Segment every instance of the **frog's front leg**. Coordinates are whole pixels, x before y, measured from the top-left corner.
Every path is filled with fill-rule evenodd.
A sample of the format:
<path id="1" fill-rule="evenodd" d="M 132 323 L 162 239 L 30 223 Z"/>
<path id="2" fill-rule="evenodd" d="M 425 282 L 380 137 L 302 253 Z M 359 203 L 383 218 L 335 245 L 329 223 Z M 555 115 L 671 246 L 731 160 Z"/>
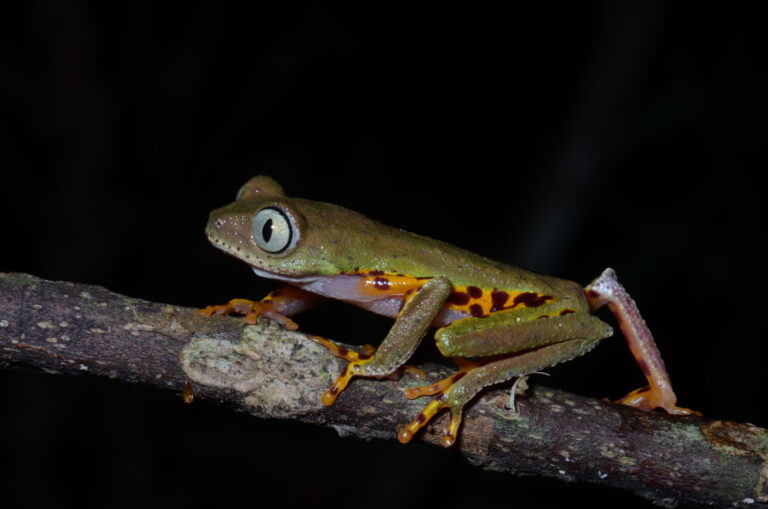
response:
<path id="1" fill-rule="evenodd" d="M 617 402 L 645 410 L 661 408 L 672 414 L 689 414 L 698 412 L 676 406 L 676 396 L 672 388 L 670 379 L 653 337 L 634 301 L 619 282 L 613 269 L 608 268 L 601 275 L 585 288 L 585 293 L 592 312 L 606 304 L 616 318 L 631 350 L 638 364 L 649 382 L 649 386 L 632 392 Z"/>
<path id="2" fill-rule="evenodd" d="M 246 299 L 233 299 L 223 305 L 212 305 L 197 311 L 196 315 L 207 317 L 214 315 L 227 315 L 235 313 L 244 315 L 246 323 L 255 324 L 259 316 L 263 316 L 279 322 L 284 325 L 287 329 L 296 330 L 299 326 L 288 317 L 302 312 L 315 306 L 324 300 L 322 296 L 309 292 L 294 286 L 289 285 L 274 291 L 269 294 L 260 301 L 253 301 Z"/>
<path id="3" fill-rule="evenodd" d="M 374 354 L 356 354 L 357 358 L 351 361 L 329 390 L 322 395 L 322 402 L 327 406 L 333 404 L 338 396 L 346 387 L 351 379 L 356 376 L 371 377 L 383 377 L 391 374 L 404 364 L 413 353 L 450 294 L 452 286 L 447 278 L 441 277 L 427 280 L 420 288 L 405 297 L 404 304 L 388 334 Z"/>

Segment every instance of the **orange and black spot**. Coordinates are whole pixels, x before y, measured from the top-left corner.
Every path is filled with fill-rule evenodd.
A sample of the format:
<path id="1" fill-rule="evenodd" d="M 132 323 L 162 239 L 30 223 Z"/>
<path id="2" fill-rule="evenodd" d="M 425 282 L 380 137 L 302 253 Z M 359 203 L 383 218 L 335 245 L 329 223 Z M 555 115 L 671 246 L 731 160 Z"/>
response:
<path id="1" fill-rule="evenodd" d="M 491 299 L 492 303 L 491 312 L 503 309 L 505 305 L 509 299 L 509 295 L 506 291 L 493 290 L 491 293 Z"/>
<path id="2" fill-rule="evenodd" d="M 496 289 L 485 289 L 475 286 L 460 287 L 454 287 L 445 304 L 454 309 L 460 310 L 473 317 L 485 317 L 498 311 L 513 309 L 517 307 L 537 307 L 556 299 L 552 296 L 530 292 L 512 292 Z"/>
<path id="3" fill-rule="evenodd" d="M 525 292 L 516 296 L 513 301 L 513 307 L 515 307 L 522 304 L 525 307 L 537 307 L 542 305 L 551 300 L 554 300 L 554 297 L 547 295 L 543 295 L 532 292 Z"/>
<path id="4" fill-rule="evenodd" d="M 449 296 L 446 301 L 447 303 L 456 305 L 457 306 L 464 306 L 469 303 L 470 297 L 468 293 L 460 291 L 456 291 L 454 290 Z"/>
<path id="5" fill-rule="evenodd" d="M 468 286 L 466 289 L 469 296 L 473 299 L 478 299 L 482 297 L 483 293 L 483 291 L 479 288 L 475 286 Z"/>
<path id="6" fill-rule="evenodd" d="M 390 281 L 387 278 L 378 276 L 373 279 L 373 285 L 377 290 L 386 291 L 390 289 L 391 285 Z"/>
<path id="7" fill-rule="evenodd" d="M 399 297 L 404 297 L 421 288 L 424 283 L 418 278 L 401 274 L 391 273 L 379 270 L 371 270 L 350 274 L 360 277 L 360 289 L 363 294 L 379 297 L 385 295 Z"/>

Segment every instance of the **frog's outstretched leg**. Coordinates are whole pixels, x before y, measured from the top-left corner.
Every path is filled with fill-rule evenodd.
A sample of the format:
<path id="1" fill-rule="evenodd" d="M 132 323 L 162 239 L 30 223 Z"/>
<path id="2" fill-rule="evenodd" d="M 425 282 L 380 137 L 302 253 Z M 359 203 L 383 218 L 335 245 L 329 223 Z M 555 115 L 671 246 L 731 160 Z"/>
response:
<path id="1" fill-rule="evenodd" d="M 444 408 L 448 408 L 451 413 L 451 418 L 441 442 L 447 448 L 455 443 L 462 417 L 463 407 L 484 387 L 509 380 L 514 377 L 537 371 L 582 355 L 594 347 L 601 339 L 586 339 L 584 340 L 571 340 L 549 345 L 524 353 L 496 360 L 470 370 L 446 390 L 429 403 L 419 415 L 399 432 L 398 439 L 401 443 L 407 443 L 419 429 L 428 423 L 431 418 Z"/>
<path id="2" fill-rule="evenodd" d="M 381 377 L 389 375 L 402 366 L 413 353 L 442 307 L 450 292 L 452 287 L 447 278 L 441 277 L 428 280 L 416 291 L 407 296 L 403 306 L 388 334 L 372 357 L 362 358 L 362 354 L 358 355 L 358 359 L 350 362 L 342 374 L 322 397 L 323 404 L 327 406 L 333 404 L 338 396 L 346 387 L 351 379 L 356 376 L 373 377 Z"/>
<path id="3" fill-rule="evenodd" d="M 296 330 L 299 326 L 288 317 L 297 314 L 322 302 L 325 298 L 293 286 L 286 286 L 272 292 L 260 301 L 253 301 L 246 299 L 232 299 L 227 304 L 209 306 L 196 312 L 197 316 L 226 315 L 235 313 L 244 315 L 246 323 L 255 325 L 260 315 L 279 322 L 289 330 Z"/>
<path id="4" fill-rule="evenodd" d="M 661 408 L 672 414 L 689 414 L 698 412 L 676 406 L 676 399 L 669 376 L 652 335 L 641 315 L 634 301 L 619 282 L 613 269 L 607 268 L 601 275 L 585 288 L 585 293 L 592 312 L 607 304 L 614 315 L 639 366 L 649 382 L 649 386 L 632 392 L 617 402 L 645 410 Z"/>

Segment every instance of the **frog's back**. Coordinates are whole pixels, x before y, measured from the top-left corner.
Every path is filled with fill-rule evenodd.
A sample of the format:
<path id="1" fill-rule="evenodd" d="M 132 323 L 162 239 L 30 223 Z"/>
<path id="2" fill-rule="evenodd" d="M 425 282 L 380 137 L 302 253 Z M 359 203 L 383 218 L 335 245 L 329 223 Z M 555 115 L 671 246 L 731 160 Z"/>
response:
<path id="1" fill-rule="evenodd" d="M 403 268 L 402 272 L 410 272 L 417 276 L 446 276 L 454 285 L 464 287 L 474 286 L 489 290 L 509 290 L 553 295 L 557 297 L 565 297 L 582 293 L 581 286 L 573 282 L 539 274 L 491 259 L 438 240 L 423 237 L 409 233 L 424 243 L 420 253 L 412 253 L 403 264 L 398 264 Z M 429 274 L 429 272 L 439 272 L 439 274 Z"/>
<path id="2" fill-rule="evenodd" d="M 509 290 L 551 295 L 561 298 L 583 293 L 579 284 L 557 278 L 541 275 L 487 258 L 444 242 L 388 226 L 357 213 L 332 204 L 316 202 L 305 202 L 301 208 L 306 214 L 322 216 L 312 221 L 323 225 L 326 248 L 340 270 L 351 273 L 366 270 L 424 278 L 446 276 L 454 286 L 467 287 L 471 286 L 488 290 Z"/>

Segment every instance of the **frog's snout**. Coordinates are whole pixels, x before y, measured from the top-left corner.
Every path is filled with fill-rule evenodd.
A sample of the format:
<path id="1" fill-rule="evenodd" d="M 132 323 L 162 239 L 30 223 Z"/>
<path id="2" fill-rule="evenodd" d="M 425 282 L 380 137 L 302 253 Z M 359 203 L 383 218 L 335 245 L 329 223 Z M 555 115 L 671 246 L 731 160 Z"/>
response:
<path id="1" fill-rule="evenodd" d="M 223 213 L 218 210 L 211 213 L 205 229 L 206 238 L 216 247 L 236 256 L 241 257 L 248 248 L 250 228 L 247 224 L 247 218 L 241 214 Z"/>

